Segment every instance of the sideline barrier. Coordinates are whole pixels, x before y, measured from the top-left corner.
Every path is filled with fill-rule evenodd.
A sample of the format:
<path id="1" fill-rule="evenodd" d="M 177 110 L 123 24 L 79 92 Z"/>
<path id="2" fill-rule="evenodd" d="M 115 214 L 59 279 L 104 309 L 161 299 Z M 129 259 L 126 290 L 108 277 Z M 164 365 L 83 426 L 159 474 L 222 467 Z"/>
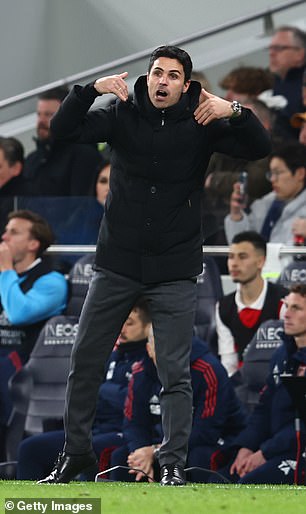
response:
<path id="1" fill-rule="evenodd" d="M 59 254 L 77 254 L 90 253 L 95 252 L 96 246 L 94 245 L 51 245 L 47 251 L 48 253 Z M 279 256 L 293 256 L 291 257 L 300 256 L 304 256 L 306 260 L 306 247 L 285 246 L 281 246 L 279 250 Z M 228 246 L 206 246 L 206 244 L 203 248 L 203 253 L 207 255 L 216 256 L 225 256 L 228 254 L 229 248 Z"/>

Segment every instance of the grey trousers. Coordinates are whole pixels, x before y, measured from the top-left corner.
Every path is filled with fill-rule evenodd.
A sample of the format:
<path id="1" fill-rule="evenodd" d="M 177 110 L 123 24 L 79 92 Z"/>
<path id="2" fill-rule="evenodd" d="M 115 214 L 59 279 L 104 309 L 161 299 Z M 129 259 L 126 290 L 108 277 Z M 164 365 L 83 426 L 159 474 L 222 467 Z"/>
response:
<path id="1" fill-rule="evenodd" d="M 103 378 L 105 364 L 120 333 L 121 328 L 138 298 L 142 296 L 146 298 L 150 306 L 155 342 L 158 374 L 162 385 L 161 406 L 164 437 L 160 453 L 160 464 L 176 464 L 184 466 L 187 458 L 188 440 L 192 423 L 192 391 L 190 375 L 190 357 L 192 334 L 196 304 L 196 279 L 179 280 L 151 285 L 147 285 L 104 269 L 94 273 L 80 317 L 78 333 L 73 347 L 67 388 L 65 414 L 64 418 L 66 438 L 65 451 L 72 454 L 82 454 L 91 450 L 91 430 L 95 415 L 99 387 Z"/>

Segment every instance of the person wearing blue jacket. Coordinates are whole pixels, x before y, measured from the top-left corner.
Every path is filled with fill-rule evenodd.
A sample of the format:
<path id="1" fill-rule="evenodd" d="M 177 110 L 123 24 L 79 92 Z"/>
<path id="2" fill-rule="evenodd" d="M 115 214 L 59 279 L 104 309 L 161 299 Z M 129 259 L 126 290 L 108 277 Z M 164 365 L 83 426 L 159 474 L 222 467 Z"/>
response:
<path id="1" fill-rule="evenodd" d="M 236 396 L 229 378 L 225 369 L 217 358 L 210 352 L 207 343 L 193 336 L 190 363 L 193 394 L 193 419 L 187 462 L 187 467 L 200 467 L 208 470 L 214 467 L 214 457 L 218 454 L 219 450 L 230 445 L 239 432 L 244 428 L 246 421 L 244 410 Z M 163 436 L 159 398 L 161 386 L 157 375 L 153 336 L 147 346 L 149 356 L 133 366 L 133 375 L 129 385 L 129 391 L 125 406 L 125 418 L 123 428 L 125 445 L 112 453 L 111 466 L 127 466 L 131 468 L 128 473 L 120 468 L 111 472 L 111 479 L 116 480 L 133 480 L 133 474 L 137 482 L 145 477 L 141 471 L 135 471 L 135 469 L 142 470 L 152 479 L 154 475 L 154 459 L 162 442 Z M 205 482 L 207 477 L 207 472 L 192 470 L 189 475 L 190 481 Z"/>
<path id="2" fill-rule="evenodd" d="M 66 306 L 68 289 L 65 277 L 54 269 L 52 262 L 42 254 L 53 243 L 54 237 L 51 229 L 47 221 L 34 212 L 26 210 L 20 210 L 9 213 L 7 222 L 0 244 L 0 435 L 5 431 L 5 426 L 10 414 L 12 405 L 8 390 L 8 380 L 27 360 L 39 334 L 46 320 L 53 316 L 60 314 Z M 3 442 L 5 437 L 0 437 Z"/>
<path id="3" fill-rule="evenodd" d="M 100 386 L 95 420 L 92 431 L 93 447 L 102 469 L 107 466 L 109 456 L 113 448 L 121 446 L 123 442 L 122 429 L 124 404 L 127 393 L 128 383 L 132 374 L 132 365 L 143 358 L 146 353 L 147 336 L 150 325 L 150 318 L 146 302 L 140 299 L 135 305 L 123 326 L 117 342 L 107 364 L 104 380 Z M 60 429 L 32 436 L 24 439 L 20 445 L 18 456 L 17 476 L 19 480 L 41 480 L 52 468 L 57 455 L 64 442 L 64 430 Z M 92 475 L 87 474 L 86 478 L 93 479 Z"/>
<path id="4" fill-rule="evenodd" d="M 295 421 L 297 416 L 296 407 L 280 376 L 284 373 L 299 376 L 306 376 L 306 286 L 298 284 L 292 287 L 285 301 L 287 308 L 284 319 L 284 329 L 283 344 L 277 350 L 271 360 L 271 371 L 261 395 L 260 402 L 252 414 L 245 429 L 237 437 L 235 445 L 239 450 L 229 468 L 232 480 L 244 484 L 251 483 L 290 484 L 297 483 L 300 469 L 297 463 L 302 461 L 300 448 L 304 450 L 306 441 L 306 431 L 305 424 L 301 421 L 301 434 L 297 434 Z"/>

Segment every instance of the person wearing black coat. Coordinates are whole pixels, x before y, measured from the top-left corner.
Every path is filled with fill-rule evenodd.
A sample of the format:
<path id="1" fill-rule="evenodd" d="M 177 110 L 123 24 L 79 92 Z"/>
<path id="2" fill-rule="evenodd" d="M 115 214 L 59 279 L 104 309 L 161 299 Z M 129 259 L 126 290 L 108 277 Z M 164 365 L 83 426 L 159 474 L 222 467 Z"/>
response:
<path id="1" fill-rule="evenodd" d="M 61 86 L 39 94 L 37 102 L 37 112 L 36 129 L 37 135 L 35 139 L 36 149 L 26 156 L 23 171 L 23 195 L 28 196 L 91 196 L 95 178 L 96 168 L 100 161 L 100 154 L 95 144 L 78 145 L 54 140 L 50 132 L 50 119 L 57 110 L 68 92 L 67 86 Z"/>
<path id="2" fill-rule="evenodd" d="M 164 438 L 160 451 L 161 485 L 184 485 L 184 469 L 192 420 L 192 393 L 189 364 L 194 316 L 196 305 L 196 276 L 202 271 L 202 240 L 200 202 L 205 170 L 214 150 L 249 159 L 260 159 L 270 152 L 270 142 L 267 133 L 251 111 L 206 92 L 197 82 L 190 81 L 192 63 L 189 55 L 183 50 L 173 46 L 161 46 L 151 54 L 147 76 L 140 76 L 135 85 L 133 101 L 129 99 L 126 81 L 127 72 L 102 78 L 84 87 L 75 86 L 50 123 L 54 139 L 81 143 L 105 141 L 111 145 L 111 167 L 110 188 L 100 229 L 95 260 L 95 274 L 81 315 L 79 332 L 73 349 L 72 364 L 67 393 L 67 409 L 65 415 L 66 442 L 62 456 L 54 470 L 42 483 L 69 482 L 75 475 L 94 460 L 89 436 L 94 416 L 96 397 L 102 375 L 100 364 L 107 359 L 125 318 L 138 297 L 143 296 L 149 301 L 156 343 L 157 367 L 162 387 L 161 404 Z M 97 96 L 112 92 L 119 98 L 106 109 L 88 111 Z"/>

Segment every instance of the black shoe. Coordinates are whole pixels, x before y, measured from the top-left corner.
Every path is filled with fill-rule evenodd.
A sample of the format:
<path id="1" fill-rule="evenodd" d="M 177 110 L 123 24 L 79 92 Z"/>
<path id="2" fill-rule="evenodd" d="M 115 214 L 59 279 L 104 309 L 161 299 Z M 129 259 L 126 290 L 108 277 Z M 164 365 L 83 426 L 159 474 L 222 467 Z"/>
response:
<path id="1" fill-rule="evenodd" d="M 183 468 L 175 464 L 171 464 L 173 465 L 166 465 L 162 466 L 161 471 L 161 478 L 160 485 L 165 486 L 182 486 L 186 484 L 186 482 L 185 473 Z"/>
<path id="2" fill-rule="evenodd" d="M 49 476 L 37 482 L 39 484 L 64 483 L 68 483 L 76 476 L 80 473 L 86 471 L 87 469 L 97 465 L 97 460 L 93 451 L 89 453 L 81 455 L 70 455 L 64 452 L 59 454 L 59 456 L 54 468 Z"/>

